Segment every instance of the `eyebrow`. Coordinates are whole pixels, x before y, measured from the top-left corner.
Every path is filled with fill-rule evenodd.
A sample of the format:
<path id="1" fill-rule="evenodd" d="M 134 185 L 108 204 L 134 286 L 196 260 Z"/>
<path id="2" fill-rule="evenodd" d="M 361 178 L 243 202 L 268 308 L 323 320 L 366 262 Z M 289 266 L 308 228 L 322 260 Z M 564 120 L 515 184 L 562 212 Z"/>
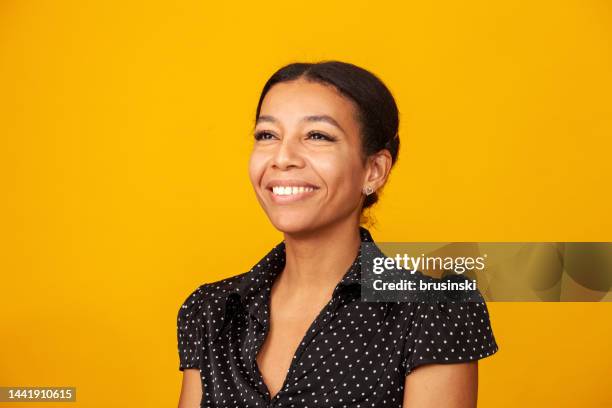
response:
<path id="1" fill-rule="evenodd" d="M 335 119 L 328 115 L 310 115 L 308 116 L 304 116 L 301 120 L 301 122 L 325 122 L 332 125 L 336 127 L 344 133 L 346 134 L 345 130 L 342 127 Z M 265 122 L 278 123 L 278 120 L 274 117 L 270 115 L 262 115 L 257 118 L 255 125 L 260 123 Z"/>

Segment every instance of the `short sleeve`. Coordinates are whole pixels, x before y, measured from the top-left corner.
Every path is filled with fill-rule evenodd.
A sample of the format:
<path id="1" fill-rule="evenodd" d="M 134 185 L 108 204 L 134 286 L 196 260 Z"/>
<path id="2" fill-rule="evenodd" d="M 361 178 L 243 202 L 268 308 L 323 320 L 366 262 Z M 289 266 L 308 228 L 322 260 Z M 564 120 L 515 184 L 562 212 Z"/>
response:
<path id="1" fill-rule="evenodd" d="M 177 317 L 177 339 L 179 359 L 179 371 L 189 368 L 200 368 L 203 340 L 203 324 L 202 313 L 203 309 L 202 304 L 202 291 L 201 287 L 190 294 L 180 307 Z"/>
<path id="2" fill-rule="evenodd" d="M 467 362 L 477 360 L 491 355 L 499 350 L 492 330 L 487 307 L 484 301 L 466 301 L 458 302 L 413 303 L 412 316 L 404 351 L 403 366 L 406 375 L 419 366 L 432 363 L 441 364 Z"/>

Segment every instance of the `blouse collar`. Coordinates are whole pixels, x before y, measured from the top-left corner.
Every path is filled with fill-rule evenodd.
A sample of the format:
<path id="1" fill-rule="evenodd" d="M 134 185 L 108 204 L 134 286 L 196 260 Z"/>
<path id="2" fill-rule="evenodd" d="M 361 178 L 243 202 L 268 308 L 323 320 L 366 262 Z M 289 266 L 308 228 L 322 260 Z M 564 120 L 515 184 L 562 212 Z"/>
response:
<path id="1" fill-rule="evenodd" d="M 276 245 L 247 272 L 235 288 L 227 293 L 225 300 L 225 318 L 216 320 L 215 339 L 222 334 L 226 325 L 241 308 L 247 311 L 263 328 L 267 323 L 269 309 L 260 303 L 268 300 L 274 278 L 283 270 L 285 263 L 285 244 L 284 240 Z M 349 290 L 359 290 L 361 285 L 361 262 L 362 246 L 360 245 L 358 253 L 352 264 L 336 286 L 332 296 L 336 296 L 338 293 Z M 359 230 L 361 242 L 374 242 L 368 229 L 359 225 Z"/>

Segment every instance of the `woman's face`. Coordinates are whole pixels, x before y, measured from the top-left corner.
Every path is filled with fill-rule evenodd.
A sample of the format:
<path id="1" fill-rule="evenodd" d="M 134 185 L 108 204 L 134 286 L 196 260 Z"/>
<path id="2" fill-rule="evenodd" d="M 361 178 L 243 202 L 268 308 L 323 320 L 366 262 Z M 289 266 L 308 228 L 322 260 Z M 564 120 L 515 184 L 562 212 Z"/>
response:
<path id="1" fill-rule="evenodd" d="M 363 188 L 367 177 L 367 172 L 361 161 L 361 139 L 356 107 L 352 101 L 342 95 L 334 87 L 300 79 L 276 84 L 270 89 L 263 100 L 255 129 L 255 139 L 249 163 L 250 178 L 259 202 L 275 227 L 286 233 L 307 232 L 353 216 L 358 223 Z"/>

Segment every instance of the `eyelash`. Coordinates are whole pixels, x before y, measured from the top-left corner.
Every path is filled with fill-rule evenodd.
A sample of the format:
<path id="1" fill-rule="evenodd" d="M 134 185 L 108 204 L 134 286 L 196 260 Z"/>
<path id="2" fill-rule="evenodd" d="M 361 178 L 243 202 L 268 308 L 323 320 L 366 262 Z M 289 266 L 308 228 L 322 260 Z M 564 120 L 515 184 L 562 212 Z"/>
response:
<path id="1" fill-rule="evenodd" d="M 308 136 L 317 135 L 323 137 L 320 139 L 314 139 L 317 140 L 325 140 L 333 142 L 337 139 L 333 137 L 325 134 L 318 131 L 312 131 L 308 133 Z M 257 131 L 254 136 L 255 140 L 262 140 L 264 135 L 272 135 L 272 133 L 267 131 Z M 264 139 L 267 140 L 269 139 Z"/>

